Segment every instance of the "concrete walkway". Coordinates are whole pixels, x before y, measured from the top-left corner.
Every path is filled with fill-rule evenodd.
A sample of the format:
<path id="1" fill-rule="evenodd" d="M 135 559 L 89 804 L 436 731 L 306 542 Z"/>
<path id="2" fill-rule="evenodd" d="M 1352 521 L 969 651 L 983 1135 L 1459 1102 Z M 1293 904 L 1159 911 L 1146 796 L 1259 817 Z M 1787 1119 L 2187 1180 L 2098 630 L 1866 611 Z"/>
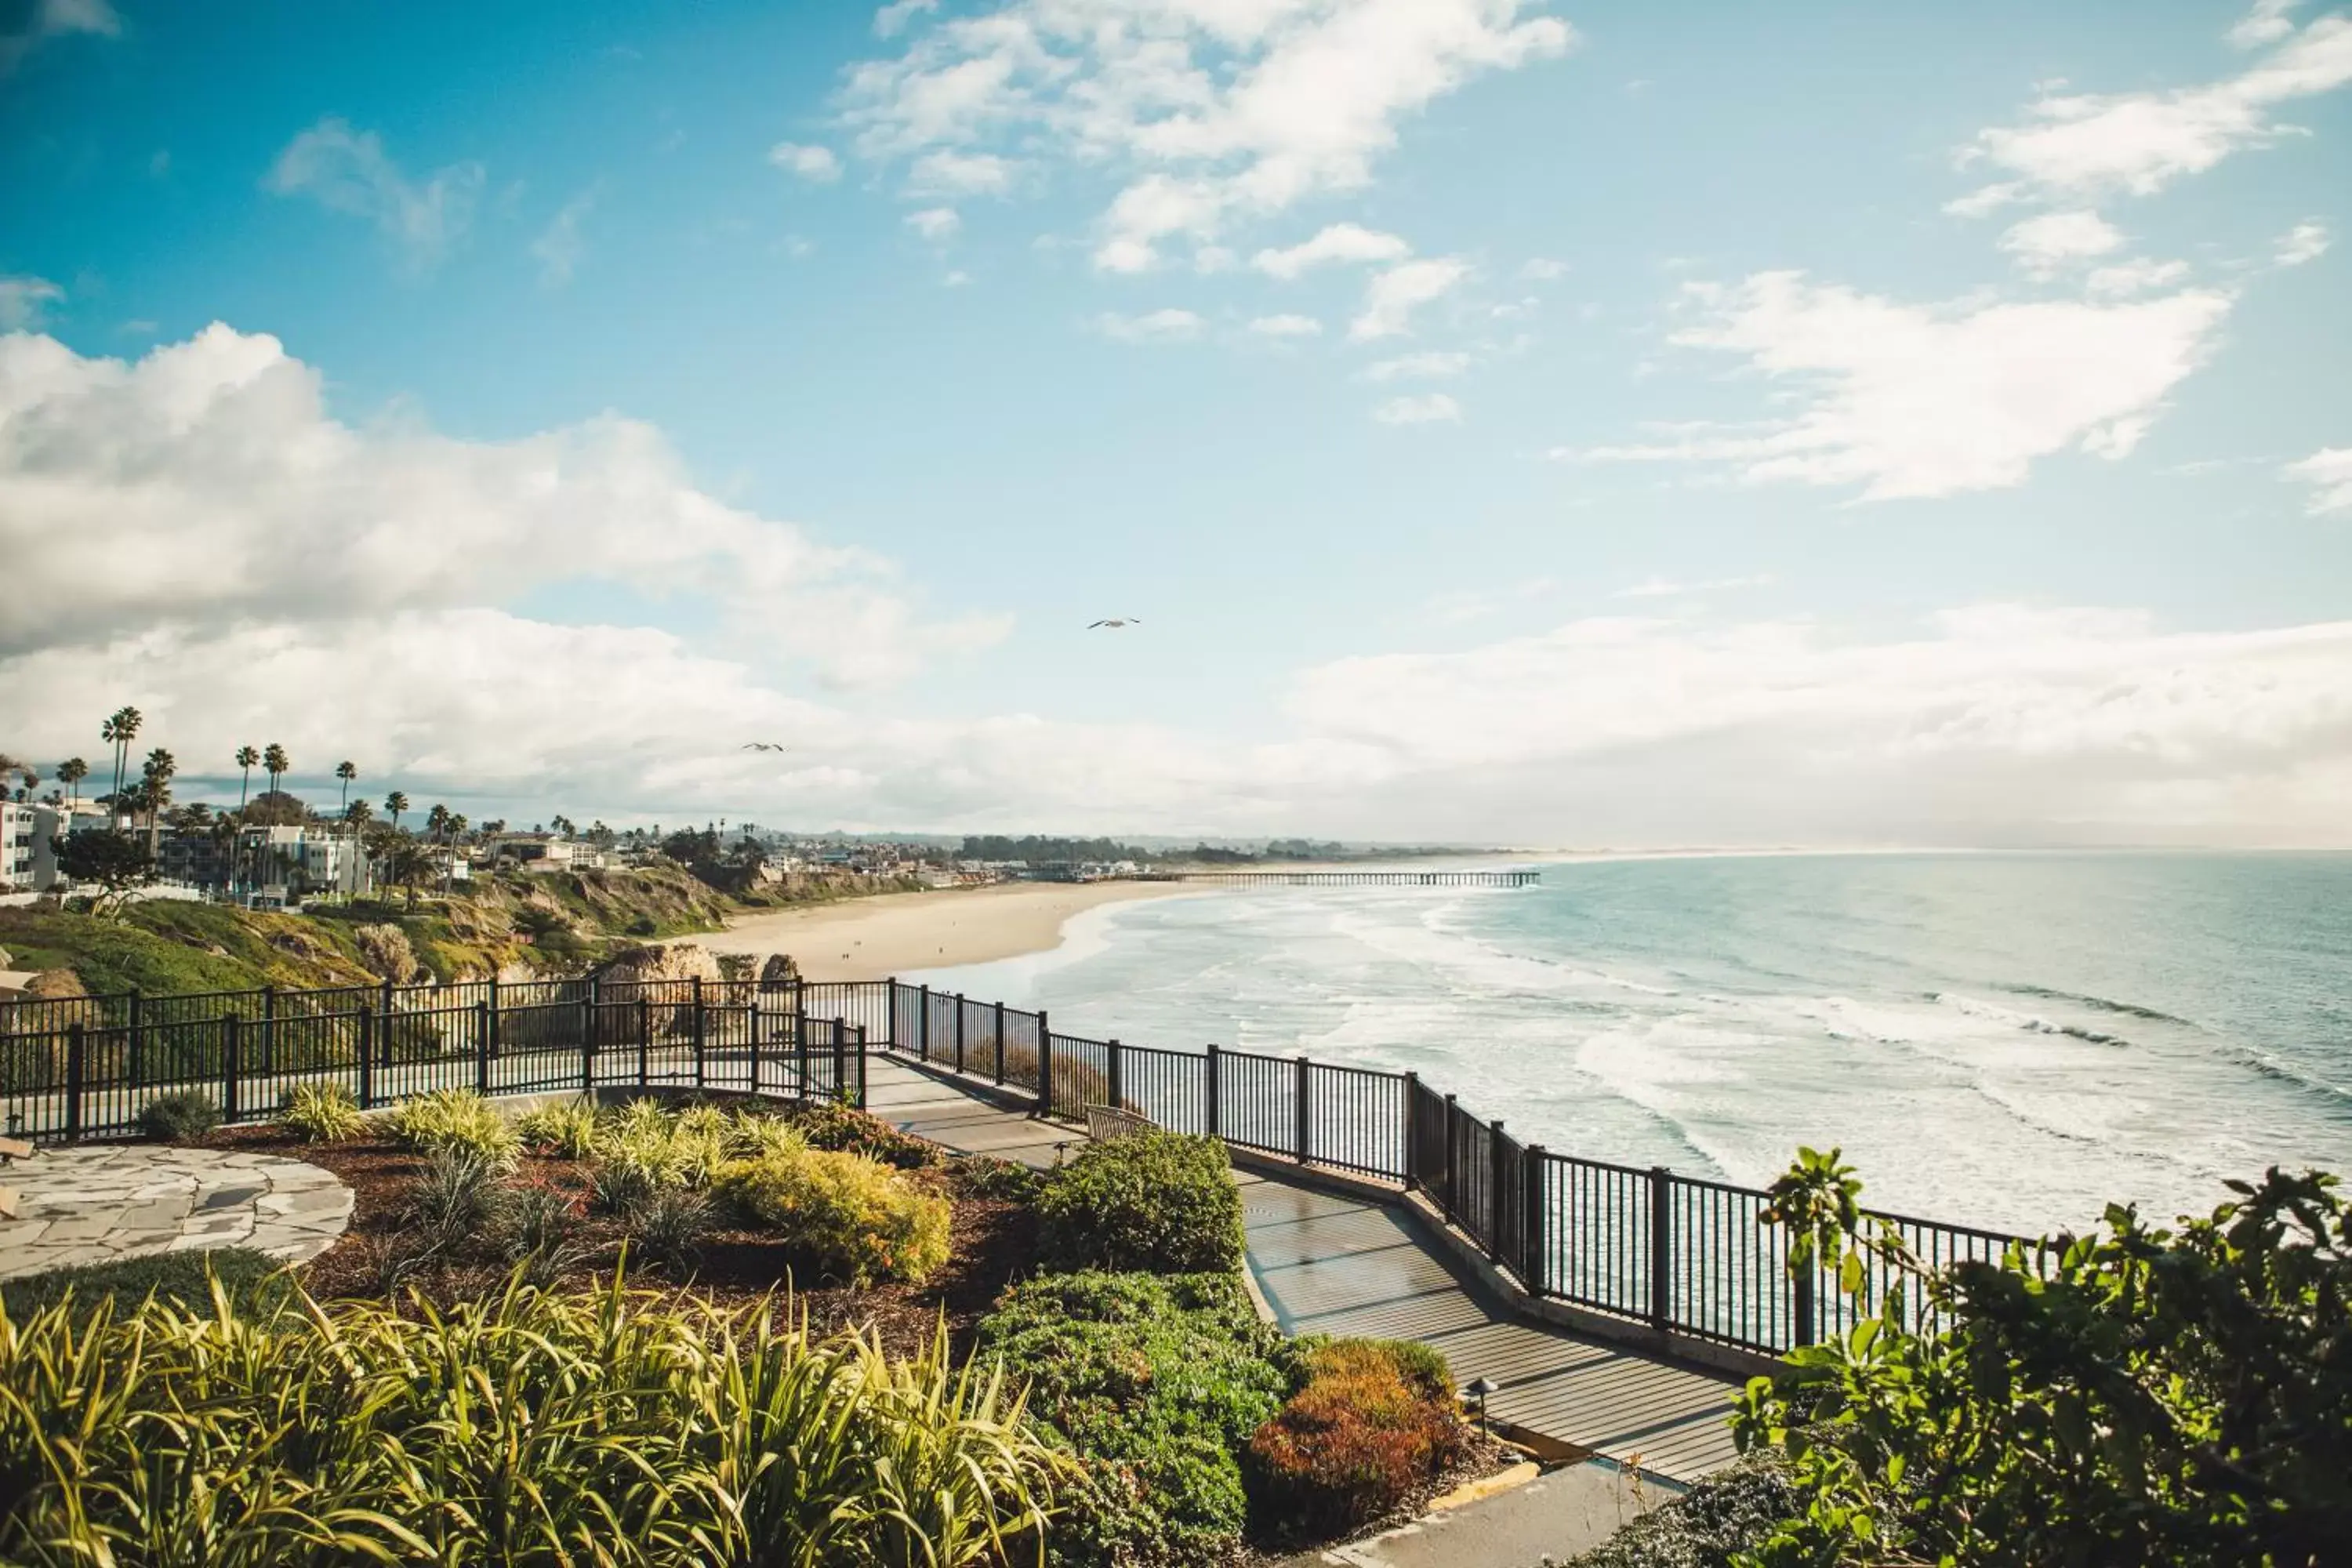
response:
<path id="1" fill-rule="evenodd" d="M 5 1180 L 20 1193 L 20 1218 L 0 1223 L 0 1279 L 168 1251 L 243 1246 L 292 1263 L 323 1253 L 343 1232 L 352 1213 L 353 1193 L 332 1173 L 310 1164 L 266 1154 L 160 1145 L 131 1144 L 46 1149 L 8 1167 Z"/>
<path id="2" fill-rule="evenodd" d="M 1273 1174 L 1237 1170 L 1243 1194 L 1249 1266 L 1276 1317 L 1286 1330 L 1412 1339 L 1443 1351 L 1461 1384 L 1485 1376 L 1501 1386 L 1489 1404 L 1492 1415 L 1585 1454 L 1599 1454 L 1657 1480 L 1687 1484 L 1737 1457 L 1727 1423 L 1737 1384 L 1721 1374 L 1673 1363 L 1521 1317 L 1468 1275 L 1409 1208 Z M 1084 1134 L 986 1101 L 954 1083 L 878 1054 L 868 1059 L 868 1109 L 903 1129 L 957 1149 L 1049 1167 L 1058 1150 L 1084 1142 Z"/>

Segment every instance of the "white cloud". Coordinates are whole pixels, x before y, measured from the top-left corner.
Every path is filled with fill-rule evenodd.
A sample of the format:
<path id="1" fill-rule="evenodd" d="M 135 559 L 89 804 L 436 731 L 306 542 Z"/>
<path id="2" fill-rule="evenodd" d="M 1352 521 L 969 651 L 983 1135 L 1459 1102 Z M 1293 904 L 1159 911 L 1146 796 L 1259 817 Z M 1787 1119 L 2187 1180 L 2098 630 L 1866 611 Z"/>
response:
<path id="1" fill-rule="evenodd" d="M 2317 487 L 2306 508 L 2314 515 L 2352 511 L 2352 447 L 2325 448 L 2284 468 L 2282 476 Z"/>
<path id="2" fill-rule="evenodd" d="M 887 38 L 897 36 L 912 17 L 936 11 L 940 0 L 894 0 L 875 12 L 872 26 L 876 36 Z"/>
<path id="3" fill-rule="evenodd" d="M 1234 217 L 1270 217 L 1309 197 L 1364 186 L 1378 158 L 1396 144 L 1400 122 L 1481 74 L 1562 55 L 1575 39 L 1570 27 L 1515 0 L 1016 0 L 977 15 L 943 18 L 918 32 L 898 58 L 864 62 L 849 73 L 843 114 L 867 156 L 891 159 L 996 142 L 1059 150 L 1076 163 L 1118 169 L 1128 182 L 1105 216 L 1097 262 L 1111 271 L 1141 271 L 1155 263 L 1158 244 L 1176 235 L 1211 240 Z"/>
<path id="4" fill-rule="evenodd" d="M 1404 262 L 1377 274 L 1368 281 L 1363 309 L 1350 324 L 1349 337 L 1366 342 L 1409 331 L 1413 311 L 1450 292 L 1468 276 L 1468 264 L 1457 258 L 1442 258 Z"/>
<path id="5" fill-rule="evenodd" d="M 1189 341 L 1198 336 L 1203 325 L 1202 318 L 1191 310 L 1170 308 L 1133 316 L 1106 313 L 1097 319 L 1097 325 L 1106 336 L 1125 342 L 1160 342 Z"/>
<path id="6" fill-rule="evenodd" d="M 541 282 L 552 288 L 568 283 L 586 249 L 579 226 L 597 202 L 599 192 L 593 186 L 568 201 L 531 245 L 531 252 L 541 263 Z"/>
<path id="7" fill-rule="evenodd" d="M 1440 393 L 1422 395 L 1405 395 L 1390 399 L 1374 407 L 1372 417 L 1379 423 L 1389 425 L 1413 425 L 1432 423 L 1458 423 L 1462 416 L 1460 405 L 1452 395 Z"/>
<path id="8" fill-rule="evenodd" d="M 2091 270 L 2084 282 L 2091 294 L 2109 298 L 2121 298 L 2172 286 L 2188 279 L 2190 269 L 2186 262 L 2176 260 L 2163 261 L 2137 258 Z"/>
<path id="9" fill-rule="evenodd" d="M 1323 331 L 1321 322 L 1313 317 L 1292 313 L 1285 313 L 1256 318 L 1250 321 L 1248 330 L 1257 335 L 1278 338 L 1291 338 L 1318 335 Z"/>
<path id="10" fill-rule="evenodd" d="M 0 276 L 0 331 L 11 331 L 37 330 L 44 324 L 49 308 L 65 298 L 63 288 L 43 278 L 29 276 Z"/>
<path id="11" fill-rule="evenodd" d="M 2240 75 L 2196 88 L 2105 95 L 2046 92 L 2030 108 L 2024 123 L 1982 131 L 1962 155 L 1963 163 L 1986 163 L 2012 175 L 1953 204 L 1947 209 L 1974 216 L 2033 193 L 2066 200 L 2117 191 L 2151 195 L 2178 178 L 2209 169 L 2234 153 L 2272 143 L 2291 130 L 2273 120 L 2272 111 L 2289 102 L 2336 89 L 2352 79 L 2352 18 L 2334 15 L 2315 20 Z"/>
<path id="12" fill-rule="evenodd" d="M 996 154 L 966 153 L 940 148 L 916 160 L 909 172 L 908 190 L 924 195 L 1001 195 L 1010 190 L 1017 166 L 1011 161 Z"/>
<path id="13" fill-rule="evenodd" d="M 2274 256 L 2276 264 L 2282 267 L 2300 266 L 2316 258 L 2329 248 L 2331 237 L 2326 226 L 2318 222 L 2305 222 L 2297 225 L 2277 241 Z"/>
<path id="14" fill-rule="evenodd" d="M 780 142 L 770 149 L 768 158 L 771 163 L 806 181 L 822 184 L 838 180 L 842 173 L 841 160 L 833 150 L 824 145 Z"/>
<path id="15" fill-rule="evenodd" d="M 1570 269 L 1567 263 L 1554 259 L 1537 258 L 1526 261 L 1519 269 L 1518 276 L 1526 281 L 1552 281 L 1566 276 Z"/>
<path id="16" fill-rule="evenodd" d="M 131 362 L 79 355 L 47 336 L 0 337 L 0 558 L 12 562 L 10 606 L 0 623 L 0 655 L 39 647 L 108 644 L 156 631 L 205 637 L 235 626 L 358 621 L 500 602 L 563 580 L 604 580 L 649 596 L 687 595 L 708 605 L 714 631 L 812 658 L 836 679 L 879 679 L 990 633 L 987 623 L 919 624 L 879 558 L 816 542 L 796 527 L 730 506 L 697 488 L 657 430 L 612 414 L 513 441 L 472 442 L 438 436 L 407 419 L 355 428 L 328 415 L 320 374 L 269 337 L 217 325 Z"/>
<path id="17" fill-rule="evenodd" d="M 395 247 L 408 269 L 422 272 L 436 267 L 467 234 L 487 174 L 479 163 L 465 162 L 446 167 L 420 184 L 409 180 L 385 153 L 376 133 L 358 132 L 339 118 L 328 117 L 298 135 L 282 152 L 264 184 L 279 195 L 307 195 L 329 209 L 370 219 Z"/>
<path id="18" fill-rule="evenodd" d="M 1375 363 L 1363 372 L 1365 378 L 1378 383 L 1402 379 L 1441 379 L 1457 376 L 1465 373 L 1471 363 L 1471 355 L 1461 352 L 1430 352 L 1402 356 Z"/>
<path id="19" fill-rule="evenodd" d="M 2029 273 L 2045 279 L 2074 264 L 2110 253 L 2125 244 L 2125 235 L 2090 210 L 2048 212 L 2019 222 L 2005 232 L 1999 242 L 2000 248 L 2013 257 Z"/>
<path id="20" fill-rule="evenodd" d="M 1704 322 L 1675 334 L 1675 342 L 1742 355 L 1757 374 L 1788 383 L 1781 395 L 1799 405 L 1794 416 L 1748 426 L 1691 426 L 1670 442 L 1556 454 L 1601 460 L 1679 460 L 1724 465 L 1746 481 L 1862 486 L 1862 500 L 1937 497 L 2022 483 L 2033 460 L 2071 447 L 2110 459 L 2129 452 L 2175 386 L 2201 363 L 2233 300 L 2226 293 L 2196 289 L 2144 301 L 1905 304 L 1833 285 L 1813 286 L 1797 272 L 1755 274 L 1735 289 L 1694 285 L 1689 295 L 1706 313 Z"/>
<path id="21" fill-rule="evenodd" d="M 0 77 L 10 73 L 31 52 L 50 38 L 75 34 L 119 37 L 121 31 L 121 20 L 107 0 L 31 0 L 14 8 L 20 15 L 0 33 Z"/>
<path id="22" fill-rule="evenodd" d="M 2289 16 L 2298 5 L 2300 0 L 2254 0 L 2249 10 L 2233 26 L 2228 36 L 2231 43 L 2241 48 L 2253 48 L 2276 42 L 2291 35 L 2295 30 Z"/>
<path id="23" fill-rule="evenodd" d="M 1776 580 L 1770 574 L 1696 581 L 1679 581 L 1654 576 L 1614 593 L 1610 596 L 1620 599 L 1676 597 L 1771 584 Z"/>
<path id="24" fill-rule="evenodd" d="M 1263 248 L 1252 258 L 1252 266 L 1257 270 L 1277 279 L 1291 279 L 1318 266 L 1333 263 L 1381 262 L 1400 259 L 1411 254 L 1411 247 L 1399 236 L 1370 230 L 1349 222 L 1328 226 L 1309 239 L 1284 249 Z"/>
<path id="25" fill-rule="evenodd" d="M 961 217 L 952 207 L 932 207 L 908 214 L 903 221 L 925 240 L 938 244 L 952 237 L 961 228 Z"/>

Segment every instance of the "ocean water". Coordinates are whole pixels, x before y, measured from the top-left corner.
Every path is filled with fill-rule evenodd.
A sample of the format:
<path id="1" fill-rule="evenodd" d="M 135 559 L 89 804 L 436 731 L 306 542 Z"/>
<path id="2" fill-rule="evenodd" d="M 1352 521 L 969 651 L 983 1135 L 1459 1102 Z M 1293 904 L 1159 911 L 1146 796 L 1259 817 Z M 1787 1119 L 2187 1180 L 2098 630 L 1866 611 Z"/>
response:
<path id="1" fill-rule="evenodd" d="M 2275 1163 L 2352 1172 L 2352 855 L 1911 854 L 1692 858 L 1552 863 L 1531 889 L 1264 889 L 1110 906 L 1080 917 L 1055 953 L 917 976 L 973 995 L 1051 1008 L 1057 1030 L 1148 1044 L 1225 1047 L 1409 1070 L 1554 1151 L 1763 1184 L 1801 1143 L 1841 1146 L 1866 1180 L 1866 1202 L 1914 1215 L 2033 1231 L 2088 1222 L 2111 1200 L 2168 1218 L 2222 1201 L 2222 1182 Z"/>

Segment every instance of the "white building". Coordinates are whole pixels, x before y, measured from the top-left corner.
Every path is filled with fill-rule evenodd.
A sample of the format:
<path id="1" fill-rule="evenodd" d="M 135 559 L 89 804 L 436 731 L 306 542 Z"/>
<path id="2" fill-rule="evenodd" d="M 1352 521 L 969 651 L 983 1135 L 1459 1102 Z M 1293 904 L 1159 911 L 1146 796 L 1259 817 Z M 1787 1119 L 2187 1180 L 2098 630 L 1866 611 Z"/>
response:
<path id="1" fill-rule="evenodd" d="M 46 892 L 60 881 L 53 837 L 68 825 L 68 812 L 65 806 L 42 803 L 0 802 L 0 892 Z"/>

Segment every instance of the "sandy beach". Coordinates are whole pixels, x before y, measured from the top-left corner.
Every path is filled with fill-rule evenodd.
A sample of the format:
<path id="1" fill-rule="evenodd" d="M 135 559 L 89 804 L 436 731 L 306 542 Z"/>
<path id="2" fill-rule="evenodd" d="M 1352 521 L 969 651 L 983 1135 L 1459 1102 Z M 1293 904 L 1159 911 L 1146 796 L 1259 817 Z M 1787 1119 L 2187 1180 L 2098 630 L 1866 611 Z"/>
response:
<path id="1" fill-rule="evenodd" d="M 792 955 L 808 979 L 833 981 L 872 980 L 911 972 L 992 962 L 1053 949 L 1061 942 L 1063 924 L 1076 914 L 1106 904 L 1200 891 L 1171 883 L 1103 882 L 1099 883 L 1008 883 L 981 888 L 878 895 L 825 905 L 745 917 L 721 931 L 680 939 L 719 952 Z"/>

